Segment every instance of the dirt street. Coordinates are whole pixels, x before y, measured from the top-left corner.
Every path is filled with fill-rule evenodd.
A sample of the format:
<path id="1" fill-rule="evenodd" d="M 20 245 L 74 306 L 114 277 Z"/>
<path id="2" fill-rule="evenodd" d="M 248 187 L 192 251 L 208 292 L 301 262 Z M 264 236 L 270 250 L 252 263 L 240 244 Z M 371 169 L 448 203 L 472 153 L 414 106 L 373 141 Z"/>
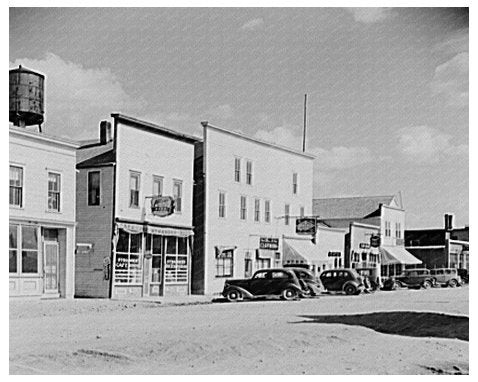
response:
<path id="1" fill-rule="evenodd" d="M 447 374 L 468 373 L 468 287 L 454 289 L 404 290 L 357 296 L 323 296 L 319 298 L 288 302 L 280 301 L 263 301 L 232 303 L 219 303 L 183 306 L 162 306 L 155 303 L 102 300 L 48 300 L 40 301 L 10 300 L 10 374 Z"/>

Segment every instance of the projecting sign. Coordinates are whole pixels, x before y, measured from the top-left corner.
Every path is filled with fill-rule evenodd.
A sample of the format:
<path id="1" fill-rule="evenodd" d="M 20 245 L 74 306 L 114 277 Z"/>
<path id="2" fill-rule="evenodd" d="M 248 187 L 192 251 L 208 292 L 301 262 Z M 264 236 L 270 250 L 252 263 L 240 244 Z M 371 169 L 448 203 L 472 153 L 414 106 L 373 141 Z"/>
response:
<path id="1" fill-rule="evenodd" d="M 328 252 L 328 257 L 341 257 L 341 252 L 335 252 L 332 251 Z"/>
<path id="2" fill-rule="evenodd" d="M 380 236 L 374 235 L 370 237 L 370 246 L 376 248 L 380 246 Z"/>
<path id="3" fill-rule="evenodd" d="M 260 237 L 259 245 L 259 249 L 270 250 L 278 250 L 279 248 L 279 239 L 277 238 Z"/>
<path id="4" fill-rule="evenodd" d="M 316 233 L 316 219 L 314 218 L 300 218 L 296 220 L 296 233 L 302 235 L 315 235 Z"/>
<path id="5" fill-rule="evenodd" d="M 174 211 L 174 199 L 170 196 L 157 196 L 152 198 L 151 203 L 151 213 L 156 216 L 165 217 L 171 215 Z"/>

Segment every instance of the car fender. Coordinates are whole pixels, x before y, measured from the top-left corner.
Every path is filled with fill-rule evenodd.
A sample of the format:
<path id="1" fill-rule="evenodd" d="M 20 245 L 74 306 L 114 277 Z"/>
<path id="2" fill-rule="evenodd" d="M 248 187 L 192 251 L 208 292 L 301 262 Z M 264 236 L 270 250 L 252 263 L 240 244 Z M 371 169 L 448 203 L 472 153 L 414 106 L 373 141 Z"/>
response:
<path id="1" fill-rule="evenodd" d="M 357 290 L 361 290 L 364 289 L 364 285 L 362 284 L 360 284 L 352 280 L 348 280 L 350 281 L 347 281 L 343 284 L 342 289 L 344 291 L 347 285 L 353 285 Z"/>
<path id="2" fill-rule="evenodd" d="M 230 285 L 228 288 L 223 291 L 223 295 L 225 295 L 231 290 L 235 290 L 239 291 L 242 295 L 244 297 L 248 298 L 252 298 L 254 297 L 250 292 L 243 288 L 238 286 Z"/>

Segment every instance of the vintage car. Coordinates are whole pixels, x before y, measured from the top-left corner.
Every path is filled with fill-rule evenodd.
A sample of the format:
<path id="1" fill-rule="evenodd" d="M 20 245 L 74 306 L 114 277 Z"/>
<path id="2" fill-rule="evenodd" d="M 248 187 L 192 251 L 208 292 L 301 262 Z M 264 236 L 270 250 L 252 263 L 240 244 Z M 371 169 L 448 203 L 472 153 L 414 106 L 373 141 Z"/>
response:
<path id="1" fill-rule="evenodd" d="M 458 274 L 464 283 L 468 284 L 469 282 L 469 272 L 468 270 L 463 268 L 458 268 L 460 269 L 457 269 Z"/>
<path id="2" fill-rule="evenodd" d="M 453 287 L 460 286 L 464 283 L 458 273 L 457 269 L 453 268 L 436 268 L 429 271 L 434 280 L 434 284 L 437 286 L 444 286 Z"/>
<path id="3" fill-rule="evenodd" d="M 300 267 L 287 267 L 287 269 L 291 269 L 296 275 L 301 283 L 302 288 L 305 292 L 301 293 L 301 297 L 314 297 L 318 296 L 321 292 L 322 286 L 321 288 L 320 280 L 316 277 L 307 269 Z"/>
<path id="4" fill-rule="evenodd" d="M 256 271 L 251 279 L 232 279 L 226 280 L 223 288 L 222 295 L 229 301 L 234 302 L 246 299 L 251 299 L 265 297 L 278 296 L 285 300 L 290 300 L 297 299 L 302 294 L 307 292 L 302 287 L 301 283 L 293 270 L 283 268 L 265 269 Z"/>
<path id="5" fill-rule="evenodd" d="M 435 282 L 433 277 L 428 269 L 423 268 L 407 269 L 400 276 L 393 276 L 387 279 L 384 283 L 383 289 L 388 290 L 393 290 L 406 287 L 413 288 L 423 288 L 427 289 L 433 286 Z"/>
<path id="6" fill-rule="evenodd" d="M 330 269 L 322 272 L 319 277 L 322 285 L 325 290 L 329 291 L 340 292 L 344 292 L 348 295 L 354 295 L 359 294 L 365 290 L 365 287 L 363 277 L 358 274 L 354 269 Z"/>

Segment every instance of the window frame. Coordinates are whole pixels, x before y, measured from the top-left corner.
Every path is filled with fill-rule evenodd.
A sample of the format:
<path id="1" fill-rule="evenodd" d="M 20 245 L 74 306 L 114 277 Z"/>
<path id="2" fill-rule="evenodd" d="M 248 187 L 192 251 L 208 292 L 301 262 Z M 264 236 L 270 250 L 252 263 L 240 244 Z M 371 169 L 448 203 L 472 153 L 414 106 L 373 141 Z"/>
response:
<path id="1" fill-rule="evenodd" d="M 15 167 L 13 168 L 18 168 L 22 170 L 21 183 L 21 190 L 20 205 L 16 204 L 10 204 L 10 200 L 9 203 L 9 207 L 11 208 L 20 209 L 24 209 L 25 207 L 25 182 L 26 166 L 21 164 L 13 163 L 9 163 L 9 193 L 11 188 L 10 181 L 10 168 Z M 19 187 L 13 186 L 14 187 L 18 188 Z"/>
<path id="2" fill-rule="evenodd" d="M 252 160 L 246 160 L 246 184 L 248 185 L 252 185 L 253 183 L 253 164 Z"/>
<path id="3" fill-rule="evenodd" d="M 226 217 L 226 192 L 221 190 L 219 190 L 218 193 L 218 217 L 221 219 L 225 219 Z M 221 195 L 223 200 L 221 204 Z"/>
<path id="4" fill-rule="evenodd" d="M 87 206 L 93 206 L 93 207 L 97 206 L 101 206 L 102 202 L 102 192 L 101 188 L 102 182 L 102 171 L 97 169 L 93 170 L 88 170 L 87 173 L 87 187 L 86 198 Z M 98 204 L 90 204 L 90 174 L 93 173 L 98 173 L 99 175 L 99 188 L 98 186 L 99 193 Z"/>
<path id="5" fill-rule="evenodd" d="M 298 174 L 297 172 L 293 172 L 292 177 L 292 194 L 294 195 L 298 195 Z"/>
<path id="6" fill-rule="evenodd" d="M 234 180 L 236 183 L 240 183 L 241 179 L 241 158 L 239 157 L 235 157 L 234 166 Z"/>
<path id="7" fill-rule="evenodd" d="M 266 224 L 270 224 L 271 222 L 271 202 L 269 199 L 265 199 L 264 202 L 264 221 Z"/>
<path id="8" fill-rule="evenodd" d="M 284 208 L 284 219 L 285 225 L 290 225 L 290 204 L 285 203 Z"/>
<path id="9" fill-rule="evenodd" d="M 129 173 L 129 208 L 139 209 L 140 207 L 141 184 L 141 172 L 130 170 Z M 131 180 L 133 177 L 137 177 L 138 190 L 133 190 L 131 187 Z M 132 192 L 136 192 L 138 193 L 137 198 L 137 205 L 134 204 L 132 198 Z"/>
<path id="10" fill-rule="evenodd" d="M 179 179 L 173 179 L 173 196 L 175 204 L 174 213 L 177 214 L 181 214 L 183 211 L 183 181 Z M 175 195 L 175 194 L 176 186 L 179 186 L 178 191 L 179 189 L 178 196 Z M 178 204 L 178 200 L 179 198 L 179 202 Z"/>
<path id="11" fill-rule="evenodd" d="M 247 196 L 243 195 L 240 195 L 240 212 L 239 217 L 240 215 L 240 220 L 245 221 L 247 220 Z M 244 200 L 244 204 L 243 202 Z"/>
<path id="12" fill-rule="evenodd" d="M 48 170 L 47 173 L 47 211 L 50 212 L 61 213 L 62 211 L 62 173 L 58 171 L 52 170 Z M 50 191 L 49 187 L 50 183 L 50 175 L 53 175 L 58 176 L 58 185 L 59 191 Z M 54 208 L 50 208 L 50 202 L 49 204 L 50 196 L 50 192 L 57 194 L 58 198 L 58 204 L 57 209 Z"/>
<path id="13" fill-rule="evenodd" d="M 9 270 L 9 275 L 13 276 L 32 277 L 39 277 L 42 273 L 42 262 L 41 258 L 42 254 L 40 247 L 42 244 L 40 228 L 39 226 L 28 224 L 14 223 L 10 223 L 8 227 L 13 226 L 16 228 L 16 248 L 10 248 L 10 239 L 9 242 L 9 251 L 14 250 L 16 251 L 16 272 L 10 272 Z M 36 233 L 36 248 L 23 248 L 23 227 L 28 227 L 33 228 Z M 36 272 L 23 272 L 23 252 L 32 252 L 36 253 Z"/>
<path id="14" fill-rule="evenodd" d="M 220 254 L 222 255 L 217 257 L 216 256 L 215 271 L 215 277 L 217 278 L 234 277 L 234 250 L 229 250 L 227 255 Z M 230 272 L 228 273 L 226 272 L 226 268 Z M 221 268 L 222 272 L 218 272 Z M 226 265 L 226 259 L 227 261 L 227 268 Z"/>
<path id="15" fill-rule="evenodd" d="M 164 176 L 154 175 L 152 177 L 152 196 L 162 196 L 164 188 Z M 159 184 L 159 194 L 155 194 L 155 184 Z"/>
<path id="16" fill-rule="evenodd" d="M 260 198 L 254 198 L 254 222 L 256 223 L 260 223 L 260 202 L 261 202 Z"/>

